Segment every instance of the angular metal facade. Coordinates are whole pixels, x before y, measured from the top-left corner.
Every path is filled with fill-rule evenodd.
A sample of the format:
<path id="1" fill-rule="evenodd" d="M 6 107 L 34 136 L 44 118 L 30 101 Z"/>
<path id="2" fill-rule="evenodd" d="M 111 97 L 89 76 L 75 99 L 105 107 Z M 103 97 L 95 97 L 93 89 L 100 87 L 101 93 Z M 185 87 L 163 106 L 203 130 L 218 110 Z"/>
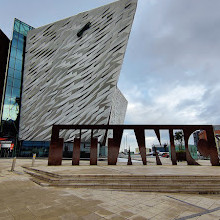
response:
<path id="1" fill-rule="evenodd" d="M 117 89 L 117 84 L 129 36 L 137 5 L 137 0 L 121 0 L 111 4 L 79 14 L 74 16 L 30 31 L 27 37 L 24 72 L 19 137 L 22 140 L 45 141 L 50 141 L 52 124 L 107 124 L 113 120 L 111 114 L 118 108 L 114 104 L 114 95 L 117 94 L 124 100 L 122 95 Z M 61 131 L 60 136 L 65 138 L 65 141 L 72 141 L 77 131 Z M 124 118 L 127 104 L 126 99 L 124 102 L 124 114 L 120 113 Z M 97 131 L 94 135 L 100 137 L 104 134 Z M 86 140 L 88 133 L 86 130 L 82 137 Z"/>
<path id="2" fill-rule="evenodd" d="M 109 124 L 123 124 L 124 122 L 128 102 L 127 101 L 121 92 L 117 87 L 115 91 L 115 92 L 112 98 L 112 107 L 111 111 L 110 122 Z"/>

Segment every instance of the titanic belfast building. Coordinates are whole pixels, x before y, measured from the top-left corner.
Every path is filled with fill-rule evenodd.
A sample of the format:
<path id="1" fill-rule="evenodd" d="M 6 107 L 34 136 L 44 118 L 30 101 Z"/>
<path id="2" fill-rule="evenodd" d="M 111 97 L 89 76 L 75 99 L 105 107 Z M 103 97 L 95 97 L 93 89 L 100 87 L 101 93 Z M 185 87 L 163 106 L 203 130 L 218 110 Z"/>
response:
<path id="1" fill-rule="evenodd" d="M 117 84 L 125 53 L 137 5 L 137 0 L 120 0 L 110 4 L 88 11 L 80 13 L 76 15 L 41 27 L 35 28 L 15 19 L 12 39 L 9 44 L 9 52 L 7 56 L 6 69 L 4 83 L 2 87 L 1 122 L 1 136 L 10 138 L 14 137 L 17 141 L 20 156 L 27 156 L 35 151 L 41 156 L 47 156 L 50 138 L 51 138 L 52 124 L 123 124 L 127 107 L 127 101 L 118 88 Z M 71 150 L 70 144 L 79 133 L 71 131 L 60 131 L 60 137 L 64 138 L 66 151 Z M 91 135 L 87 130 L 81 132 L 82 149 L 85 153 Z M 93 136 L 98 138 L 100 146 L 104 146 L 106 137 L 112 134 L 97 130 Z"/>

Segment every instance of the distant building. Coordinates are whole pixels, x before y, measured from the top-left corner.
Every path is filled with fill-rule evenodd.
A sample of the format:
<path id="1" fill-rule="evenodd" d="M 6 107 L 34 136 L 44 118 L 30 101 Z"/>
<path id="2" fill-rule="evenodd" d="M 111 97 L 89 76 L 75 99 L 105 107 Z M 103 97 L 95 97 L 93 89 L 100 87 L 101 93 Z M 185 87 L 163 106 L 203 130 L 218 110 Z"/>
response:
<path id="1" fill-rule="evenodd" d="M 134 154 L 140 154 L 139 148 L 135 148 Z"/>
<path id="2" fill-rule="evenodd" d="M 127 154 L 128 152 L 128 150 L 126 149 L 124 149 L 124 153 Z"/>
<path id="3" fill-rule="evenodd" d="M 194 133 L 193 131 L 194 145 L 197 147 L 198 144 L 200 131 L 195 131 Z"/>
<path id="4" fill-rule="evenodd" d="M 140 154 L 139 148 L 135 148 L 134 154 Z M 146 148 L 146 154 L 150 154 L 148 153 L 152 152 L 152 149 L 150 148 Z"/>
<path id="5" fill-rule="evenodd" d="M 168 145 L 163 146 L 165 145 L 154 145 L 152 146 L 157 148 L 155 149 L 160 152 L 169 152 L 169 148 Z"/>
<path id="6" fill-rule="evenodd" d="M 218 152 L 219 154 L 220 152 L 220 130 L 215 130 L 215 139 Z"/>
<path id="7" fill-rule="evenodd" d="M 220 153 L 220 125 L 215 125 L 217 126 L 213 126 L 214 130 L 216 144 L 219 155 Z"/>
<path id="8" fill-rule="evenodd" d="M 197 159 L 198 159 L 197 151 L 197 147 L 195 145 L 189 144 L 188 145 L 188 149 L 192 158 L 196 160 Z M 175 144 L 175 151 L 178 152 L 185 152 L 185 146 L 181 146 L 181 148 L 179 145 Z M 170 159 L 171 157 L 171 147 L 170 145 L 168 147 L 169 151 Z"/>

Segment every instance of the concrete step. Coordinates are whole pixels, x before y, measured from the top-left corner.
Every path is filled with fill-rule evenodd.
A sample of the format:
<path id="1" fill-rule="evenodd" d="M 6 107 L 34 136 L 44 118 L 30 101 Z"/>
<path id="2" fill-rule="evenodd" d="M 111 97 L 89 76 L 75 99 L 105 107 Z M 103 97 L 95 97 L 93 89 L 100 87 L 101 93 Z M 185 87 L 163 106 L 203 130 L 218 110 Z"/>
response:
<path id="1" fill-rule="evenodd" d="M 117 191 L 134 192 L 151 192 L 168 193 L 176 193 L 193 194 L 220 194 L 220 191 L 218 190 L 207 190 L 202 189 L 198 190 L 199 189 L 194 190 L 192 189 L 188 190 L 184 189 L 186 190 L 172 189 L 157 189 L 159 190 L 151 189 L 105 189 L 106 192 L 106 190 L 111 191 Z"/>
<path id="2" fill-rule="evenodd" d="M 58 178 L 60 179 L 49 177 L 44 174 L 44 175 L 36 173 L 29 171 L 25 171 L 25 172 L 34 177 L 55 184 L 64 183 L 68 184 L 69 183 L 119 183 L 144 184 L 148 183 L 155 184 L 165 184 L 171 184 L 175 183 L 176 184 L 199 185 L 220 185 L 220 178 L 219 180 L 207 179 L 195 179 L 191 180 L 179 179 L 164 179 L 166 178 L 160 179 L 154 179 L 154 177 L 147 179 L 143 179 L 135 178 L 135 179 L 127 177 L 126 179 L 121 179 L 118 177 L 114 177 L 107 179 L 99 177 L 100 178 L 91 178 L 87 176 L 84 176 L 78 177 L 74 179 Z"/>
<path id="3" fill-rule="evenodd" d="M 93 175 L 89 174 L 75 175 L 60 175 L 31 168 L 24 167 L 26 173 L 32 176 L 32 180 L 39 185 L 48 187 L 51 186 L 58 187 L 81 188 L 103 189 L 108 190 L 121 190 L 132 191 L 161 192 L 165 192 L 206 193 L 220 193 L 220 176 L 176 176 L 161 176 L 153 175 L 155 176 L 133 175 L 101 175 Z"/>
<path id="4" fill-rule="evenodd" d="M 216 184 L 195 185 L 197 184 L 192 185 L 188 185 L 186 184 L 182 185 L 178 184 L 156 184 L 156 185 L 151 183 L 143 184 L 134 184 L 122 183 L 124 184 L 116 183 L 115 184 L 109 183 L 103 183 L 105 184 L 97 183 L 68 183 L 64 183 L 61 181 L 55 184 L 50 182 L 48 182 L 43 179 L 33 178 L 32 180 L 36 183 L 42 186 L 66 187 L 71 188 L 82 188 L 103 189 L 110 189 L 138 191 L 146 191 L 167 192 L 165 191 L 187 192 L 189 191 L 201 193 L 201 192 L 220 193 L 220 188 L 219 184 L 215 185 Z"/>
<path id="5" fill-rule="evenodd" d="M 56 182 L 51 182 L 41 177 L 37 178 L 36 177 L 33 179 L 37 181 L 34 181 L 41 185 L 43 184 L 46 186 L 54 186 L 71 187 L 75 187 L 79 188 L 79 187 L 83 188 L 88 187 L 88 188 L 93 187 L 104 188 L 102 187 L 109 188 L 122 188 L 120 189 L 127 188 L 151 188 L 158 189 L 163 188 L 170 189 L 174 188 L 179 189 L 216 189 L 214 190 L 220 189 L 220 188 L 219 184 L 197 184 L 195 183 L 191 185 L 187 184 L 165 183 L 155 184 L 151 182 L 148 182 L 144 184 L 134 183 L 119 183 L 121 182 L 115 183 L 93 183 L 89 182 L 85 183 L 81 182 L 69 182 L 67 183 L 62 181 Z"/>
<path id="6" fill-rule="evenodd" d="M 143 186 L 129 185 L 111 185 L 103 184 L 105 185 L 97 184 L 91 185 L 85 184 L 81 184 L 61 185 L 56 185 L 50 184 L 50 186 L 62 187 L 67 188 L 88 188 L 92 189 L 109 190 L 117 190 L 128 191 L 135 192 L 133 191 L 140 192 L 170 192 L 189 193 L 209 194 L 220 194 L 220 187 L 216 188 L 196 187 L 192 188 L 191 186 L 190 188 L 184 187 L 174 187 L 176 186 L 168 187 L 167 185 L 163 186 L 156 187 L 154 186 L 146 186 L 148 187 L 141 185 Z"/>
<path id="7" fill-rule="evenodd" d="M 32 168 L 28 167 L 23 167 L 26 169 L 33 172 L 38 173 L 45 175 L 49 177 L 53 177 L 55 179 L 77 179 L 88 178 L 96 180 L 99 179 L 122 179 L 120 180 L 126 179 L 130 179 L 149 180 L 160 180 L 161 182 L 161 179 L 180 180 L 180 181 L 184 180 L 184 181 L 188 179 L 188 180 L 193 181 L 194 179 L 197 180 L 201 181 L 206 180 L 215 180 L 213 181 L 219 180 L 220 182 L 220 176 L 216 176 L 202 175 L 198 176 L 194 175 L 155 175 L 151 176 L 147 175 L 143 175 L 123 174 L 79 174 L 65 175 L 61 175 L 48 172 Z"/>
<path id="8" fill-rule="evenodd" d="M 52 177 L 56 178 L 60 178 L 60 175 L 59 174 L 55 174 L 50 172 L 44 171 L 37 169 L 25 166 L 21 166 L 26 170 L 30 170 L 29 171 L 42 174 Z"/>
<path id="9" fill-rule="evenodd" d="M 171 184 L 173 185 L 164 184 L 166 185 L 160 184 L 156 185 L 152 184 L 110 184 L 104 183 L 106 184 L 97 184 L 87 183 L 89 184 L 81 183 L 72 183 L 66 184 L 61 182 L 57 184 L 49 183 L 50 186 L 59 186 L 72 187 L 81 188 L 88 187 L 101 188 L 105 187 L 103 188 L 130 188 L 128 189 L 136 188 L 134 189 L 142 188 L 161 189 L 201 189 L 212 189 L 220 190 L 220 186 L 206 185 L 199 186 L 197 185 L 193 186 L 183 185 Z"/>

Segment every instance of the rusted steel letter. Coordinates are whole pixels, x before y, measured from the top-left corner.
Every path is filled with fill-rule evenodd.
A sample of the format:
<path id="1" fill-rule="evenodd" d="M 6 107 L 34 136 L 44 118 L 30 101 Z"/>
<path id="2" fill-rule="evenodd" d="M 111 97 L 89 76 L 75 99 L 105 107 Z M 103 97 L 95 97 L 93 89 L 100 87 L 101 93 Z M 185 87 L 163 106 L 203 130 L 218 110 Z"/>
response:
<path id="1" fill-rule="evenodd" d="M 81 139 L 79 138 L 74 138 L 73 148 L 72 161 L 72 165 L 79 165 L 80 157 L 80 147 Z"/>
<path id="2" fill-rule="evenodd" d="M 91 138 L 91 142 L 90 153 L 90 165 L 97 165 L 97 149 L 98 139 L 96 138 Z"/>
<path id="3" fill-rule="evenodd" d="M 174 140 L 173 129 L 169 129 L 170 143 L 171 147 L 170 151 L 171 149 L 171 157 L 172 165 L 177 165 L 177 161 L 175 147 Z"/>
<path id="4" fill-rule="evenodd" d="M 58 138 L 57 140 L 51 141 L 50 146 L 49 152 L 48 163 L 49 167 L 51 165 L 61 165 L 62 163 L 63 149 L 64 139 L 62 138 Z"/>
<path id="5" fill-rule="evenodd" d="M 141 156 L 143 164 L 144 165 L 148 164 L 147 163 L 146 158 L 146 154 L 145 139 L 145 133 L 144 129 L 135 128 L 134 130 L 136 138 L 139 148 L 139 149 Z"/>
<path id="6" fill-rule="evenodd" d="M 119 152 L 121 142 L 123 131 L 123 129 L 113 129 L 113 138 L 108 138 L 108 165 L 115 165 L 117 164 L 117 160 Z"/>
<path id="7" fill-rule="evenodd" d="M 204 130 L 206 130 L 207 138 L 207 140 L 203 139 L 200 139 L 198 143 L 198 150 L 203 156 L 208 157 L 208 156 L 210 157 L 210 161 L 213 167 L 214 166 L 218 166 L 220 165 L 219 161 L 218 154 L 215 141 L 213 128 L 214 127 L 210 126 Z"/>

